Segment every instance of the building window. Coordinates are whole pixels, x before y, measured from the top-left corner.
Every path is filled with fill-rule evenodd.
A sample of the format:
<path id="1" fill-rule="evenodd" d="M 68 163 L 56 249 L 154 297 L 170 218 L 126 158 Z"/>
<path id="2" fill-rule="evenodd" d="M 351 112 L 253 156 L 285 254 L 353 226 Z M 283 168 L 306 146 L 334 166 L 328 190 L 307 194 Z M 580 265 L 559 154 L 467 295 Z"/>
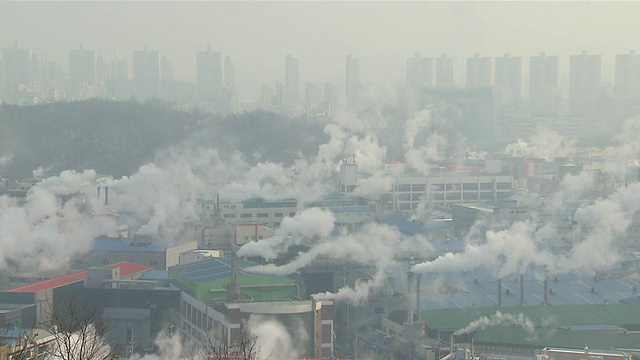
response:
<path id="1" fill-rule="evenodd" d="M 283 218 L 282 217 L 284 216 L 282 212 L 278 213 L 275 213 L 275 217 Z"/>
<path id="2" fill-rule="evenodd" d="M 246 241 L 248 241 L 249 240 L 249 236 L 247 235 L 246 235 L 242 238 Z"/>
<path id="3" fill-rule="evenodd" d="M 101 261 L 101 265 L 107 265 L 109 264 L 109 260 L 107 259 L 102 259 Z"/>
<path id="4" fill-rule="evenodd" d="M 258 238 L 260 240 L 264 239 L 263 238 L 263 235 L 259 235 Z"/>
<path id="5" fill-rule="evenodd" d="M 235 214 L 224 214 L 223 217 L 226 218 L 234 218 L 236 217 Z"/>
<path id="6" fill-rule="evenodd" d="M 154 267 L 158 266 L 158 261 L 154 260 L 153 261 L 149 261 L 149 266 L 154 266 Z"/>
<path id="7" fill-rule="evenodd" d="M 267 213 L 258 213 L 257 216 L 259 218 L 265 218 L 269 216 L 269 214 Z"/>
<path id="8" fill-rule="evenodd" d="M 242 218 L 251 218 L 252 216 L 252 214 L 250 213 L 243 213 L 239 216 Z"/>

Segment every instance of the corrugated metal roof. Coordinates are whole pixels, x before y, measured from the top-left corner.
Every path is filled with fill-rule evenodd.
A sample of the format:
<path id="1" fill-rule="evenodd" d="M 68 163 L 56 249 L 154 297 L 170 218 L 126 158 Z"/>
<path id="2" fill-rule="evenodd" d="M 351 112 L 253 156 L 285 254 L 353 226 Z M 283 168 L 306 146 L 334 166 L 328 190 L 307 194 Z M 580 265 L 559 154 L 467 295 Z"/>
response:
<path id="1" fill-rule="evenodd" d="M 83 281 L 88 277 L 88 270 L 81 271 L 49 279 L 26 285 L 7 290 L 4 291 L 9 292 L 14 292 L 33 293 L 45 290 L 59 287 Z M 120 268 L 120 276 L 123 277 L 142 272 L 152 269 L 152 267 L 142 265 L 126 261 L 116 263 L 104 266 L 108 268 Z"/>

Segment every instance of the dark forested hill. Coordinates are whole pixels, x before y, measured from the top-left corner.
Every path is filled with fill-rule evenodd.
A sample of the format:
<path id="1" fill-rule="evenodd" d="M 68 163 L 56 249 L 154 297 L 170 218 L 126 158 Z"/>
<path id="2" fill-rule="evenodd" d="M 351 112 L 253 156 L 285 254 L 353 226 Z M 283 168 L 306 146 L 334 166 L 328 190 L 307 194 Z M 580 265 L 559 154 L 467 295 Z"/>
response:
<path id="1" fill-rule="evenodd" d="M 67 169 L 94 169 L 100 173 L 111 174 L 117 177 L 133 173 L 139 166 L 152 160 L 156 152 L 169 146 L 187 143 L 218 148 L 223 152 L 240 151 L 246 154 L 251 161 L 256 153 L 263 160 L 290 162 L 295 153 L 313 154 L 321 142 L 325 140 L 321 124 L 309 125 L 299 119 L 290 119 L 273 113 L 257 112 L 238 114 L 223 118 L 209 114 L 175 111 L 168 105 L 160 103 L 146 104 L 97 100 L 79 102 L 59 103 L 24 107 L 4 105 L 0 107 L 0 155 L 13 154 L 12 160 L 0 172 L 15 178 L 31 176 L 33 170 L 41 166 L 57 172 Z"/>

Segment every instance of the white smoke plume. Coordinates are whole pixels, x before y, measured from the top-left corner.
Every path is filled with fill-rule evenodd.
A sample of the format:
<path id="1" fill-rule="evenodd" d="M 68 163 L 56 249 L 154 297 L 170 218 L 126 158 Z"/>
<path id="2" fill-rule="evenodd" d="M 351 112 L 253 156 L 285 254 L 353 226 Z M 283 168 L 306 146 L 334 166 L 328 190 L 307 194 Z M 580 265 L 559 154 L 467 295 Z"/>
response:
<path id="1" fill-rule="evenodd" d="M 316 300 L 334 300 L 357 304 L 361 304 L 365 302 L 370 294 L 377 289 L 381 288 L 386 285 L 387 275 L 384 268 L 380 267 L 372 279 L 366 280 L 360 280 L 355 283 L 355 287 L 353 288 L 346 286 L 339 289 L 336 293 L 328 292 L 320 293 L 312 295 Z"/>
<path id="2" fill-rule="evenodd" d="M 32 172 L 33 177 L 37 179 L 42 178 L 46 172 L 50 171 L 53 168 L 50 165 L 45 167 L 41 166 L 34 170 Z"/>
<path id="3" fill-rule="evenodd" d="M 287 217 L 283 219 L 280 226 L 275 232 L 274 236 L 270 238 L 244 244 L 237 252 L 237 256 L 242 257 L 247 257 L 260 256 L 266 260 L 271 260 L 276 258 L 280 254 L 286 252 L 289 247 L 294 244 L 299 244 L 303 239 L 325 238 L 330 235 L 334 228 L 335 217 L 331 211 L 325 210 L 318 208 L 310 208 L 297 212 L 294 217 Z"/>
<path id="4" fill-rule="evenodd" d="M 506 146 L 504 153 L 517 157 L 532 157 L 543 158 L 548 161 L 552 161 L 557 158 L 567 158 L 572 156 L 577 152 L 576 148 L 577 140 L 573 139 L 568 139 L 550 129 L 543 127 L 538 127 L 533 135 L 527 141 L 520 139 L 513 143 Z"/>
<path id="5" fill-rule="evenodd" d="M 179 332 L 175 332 L 174 334 L 169 334 L 165 332 L 161 332 L 155 339 L 154 343 L 158 350 L 156 354 L 147 354 L 145 355 L 135 354 L 128 359 L 133 360 L 170 360 L 186 358 L 184 352 L 185 347 L 183 343 Z"/>
<path id="6" fill-rule="evenodd" d="M 347 154 L 353 154 L 361 172 L 368 174 L 375 174 L 380 172 L 383 168 L 387 150 L 386 146 L 381 146 L 375 136 L 370 134 L 368 134 L 363 137 L 355 136 L 351 136 L 347 142 L 345 152 Z"/>
<path id="7" fill-rule="evenodd" d="M 107 233 L 114 228 L 113 221 L 100 215 L 104 212 L 102 204 L 92 196 L 94 192 L 91 182 L 96 175 L 92 170 L 79 173 L 72 171 L 64 171 L 60 175 L 46 179 L 29 190 L 24 204 L 19 204 L 12 198 L 0 196 L 0 242 L 2 246 L 0 253 L 0 270 L 9 267 L 17 271 L 57 269 L 66 266 L 72 258 L 89 250 L 95 237 Z"/>
<path id="8" fill-rule="evenodd" d="M 108 182 L 104 185 L 110 188 L 109 199 L 109 208 L 115 211 L 127 211 L 140 225 L 139 234 L 154 235 L 161 233 L 164 239 L 171 241 L 179 237 L 186 224 L 199 218 L 199 200 L 203 198 L 213 198 L 217 190 L 234 177 L 246 170 L 247 166 L 242 157 L 236 154 L 228 158 L 222 158 L 216 150 L 208 149 L 178 149 L 172 148 L 166 153 L 159 156 L 158 163 L 145 164 L 133 175 Z"/>
<path id="9" fill-rule="evenodd" d="M 432 117 L 432 109 L 428 108 L 417 113 L 413 117 L 408 120 L 405 126 L 405 141 L 404 145 L 405 153 L 405 160 L 408 166 L 424 174 L 428 173 L 431 168 L 433 168 L 435 162 L 443 159 L 445 149 L 447 142 L 446 138 L 438 133 L 436 128 L 433 127 L 434 123 Z M 418 135 L 426 131 L 430 132 L 423 144 L 417 144 Z"/>
<path id="10" fill-rule="evenodd" d="M 293 360 L 297 359 L 299 355 L 303 353 L 305 345 L 309 338 L 304 326 L 300 324 L 291 330 L 295 330 L 293 336 L 282 323 L 275 318 L 251 314 L 247 323 L 250 334 L 256 337 L 256 344 L 260 350 L 261 354 L 267 358 L 287 360 Z"/>
<path id="11" fill-rule="evenodd" d="M 3 167 L 9 165 L 13 160 L 13 153 L 6 153 L 1 155 L 0 156 L 0 167 Z"/>
<path id="12" fill-rule="evenodd" d="M 302 253 L 289 263 L 279 266 L 273 264 L 259 265 L 243 269 L 250 272 L 285 276 L 291 274 L 310 264 L 319 257 L 348 260 L 367 266 L 372 266 L 376 268 L 376 274 L 371 281 L 360 282 L 356 289 L 343 289 L 339 291 L 339 298 L 359 302 L 373 290 L 384 284 L 386 273 L 390 268 L 398 264 L 397 258 L 407 258 L 411 256 L 427 256 L 433 253 L 433 247 L 427 239 L 421 236 L 414 236 L 408 237 L 399 232 L 397 228 L 385 225 L 370 223 L 354 233 L 344 233 L 334 238 L 328 238 L 314 246 L 307 252 Z M 324 298 L 337 296 L 335 294 L 323 294 Z"/>
<path id="13" fill-rule="evenodd" d="M 378 172 L 374 174 L 370 177 L 360 180 L 358 186 L 354 189 L 353 194 L 357 196 L 370 197 L 387 192 L 391 191 L 395 178 L 391 174 Z"/>
<path id="14" fill-rule="evenodd" d="M 490 316 L 484 316 L 472 322 L 465 327 L 454 332 L 454 335 L 458 336 L 471 333 L 491 327 L 506 325 L 515 325 L 523 328 L 531 336 L 535 336 L 535 324 L 527 317 L 522 313 L 515 315 L 506 313 L 504 314 L 498 311 L 496 313 Z"/>

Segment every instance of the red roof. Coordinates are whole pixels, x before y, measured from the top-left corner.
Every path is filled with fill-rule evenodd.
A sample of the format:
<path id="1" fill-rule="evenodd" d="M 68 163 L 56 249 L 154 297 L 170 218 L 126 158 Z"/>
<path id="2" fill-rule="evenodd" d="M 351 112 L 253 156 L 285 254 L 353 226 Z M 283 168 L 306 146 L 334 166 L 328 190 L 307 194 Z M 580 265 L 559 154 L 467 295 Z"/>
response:
<path id="1" fill-rule="evenodd" d="M 86 270 L 81 271 L 41 281 L 7 290 L 5 292 L 33 293 L 45 290 L 59 287 L 83 281 L 88 277 L 88 271 Z M 146 266 L 131 262 L 125 261 L 107 265 L 106 266 L 108 268 L 120 268 L 120 276 L 123 277 L 153 269 L 153 267 Z"/>

